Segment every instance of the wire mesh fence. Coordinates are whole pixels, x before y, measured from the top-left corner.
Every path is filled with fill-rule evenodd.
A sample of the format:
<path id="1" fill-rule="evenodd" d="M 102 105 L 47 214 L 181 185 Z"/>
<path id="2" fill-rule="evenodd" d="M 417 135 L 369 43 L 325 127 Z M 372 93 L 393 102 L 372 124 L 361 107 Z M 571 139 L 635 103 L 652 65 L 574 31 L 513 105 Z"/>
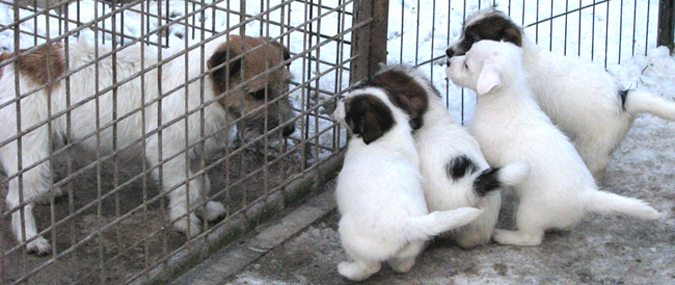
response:
<path id="1" fill-rule="evenodd" d="M 334 100 L 352 83 L 376 71 L 378 61 L 419 66 L 444 94 L 448 107 L 457 120 L 470 120 L 474 96 L 446 81 L 444 50 L 459 34 L 464 19 L 480 8 L 493 5 L 506 12 L 543 46 L 557 53 L 576 55 L 611 67 L 636 54 L 646 54 L 656 43 L 658 1 L 397 1 L 297 0 L 223 1 L 71 1 L 33 0 L 10 2 L 0 0 L 0 71 L 0 160 L 3 165 L 1 186 L 0 284 L 114 284 L 143 283 L 169 277 L 254 227 L 258 223 L 312 191 L 312 185 L 332 177 L 347 135 L 331 117 Z"/>

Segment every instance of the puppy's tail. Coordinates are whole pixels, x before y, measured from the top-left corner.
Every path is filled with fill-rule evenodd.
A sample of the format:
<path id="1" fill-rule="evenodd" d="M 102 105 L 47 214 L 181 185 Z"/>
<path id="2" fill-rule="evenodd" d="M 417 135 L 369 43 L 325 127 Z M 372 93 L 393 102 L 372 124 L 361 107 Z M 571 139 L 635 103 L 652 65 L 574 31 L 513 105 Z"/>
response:
<path id="1" fill-rule="evenodd" d="M 626 197 L 603 191 L 588 191 L 587 206 L 591 211 L 606 214 L 623 214 L 646 220 L 650 220 L 657 219 L 663 216 L 663 215 L 643 201 L 635 198 Z"/>
<path id="2" fill-rule="evenodd" d="M 675 102 L 664 99 L 644 90 L 632 90 L 620 92 L 621 96 L 625 96 L 624 102 L 624 106 L 627 112 L 634 116 L 644 113 L 648 113 L 669 121 L 675 121 Z"/>
<path id="3" fill-rule="evenodd" d="M 427 240 L 439 234 L 465 225 L 473 221 L 480 216 L 483 211 L 472 207 L 463 207 L 455 210 L 445 211 L 436 211 L 426 215 L 409 218 L 402 226 L 403 235 L 405 236 L 406 240 L 410 242 Z"/>
<path id="4" fill-rule="evenodd" d="M 516 185 L 525 180 L 530 175 L 530 164 L 526 161 L 518 161 L 499 168 L 487 169 L 477 177 L 474 183 L 474 190 L 476 195 L 480 197 L 484 196 L 489 192 L 498 188 Z"/>

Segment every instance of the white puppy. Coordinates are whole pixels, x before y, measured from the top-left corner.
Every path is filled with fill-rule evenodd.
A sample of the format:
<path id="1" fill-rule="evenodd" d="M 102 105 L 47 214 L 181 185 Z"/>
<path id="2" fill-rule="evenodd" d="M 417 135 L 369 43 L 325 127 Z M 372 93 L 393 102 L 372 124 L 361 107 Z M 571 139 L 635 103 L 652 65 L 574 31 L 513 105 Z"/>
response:
<path id="1" fill-rule="evenodd" d="M 532 246 L 541 244 L 545 230 L 555 228 L 569 228 L 582 219 L 588 212 L 620 213 L 644 219 L 656 219 L 662 215 L 642 201 L 598 190 L 592 176 L 568 139 L 556 128 L 533 100 L 531 91 L 526 82 L 527 75 L 523 68 L 522 49 L 510 43 L 487 41 L 476 42 L 466 55 L 451 58 L 446 74 L 457 85 L 473 89 L 478 95 L 476 110 L 472 122 L 471 129 L 490 165 L 499 166 L 526 159 L 531 165 L 530 177 L 514 188 L 520 202 L 516 215 L 517 231 L 496 230 L 493 238 L 497 243 Z"/>
<path id="2" fill-rule="evenodd" d="M 132 46 L 116 52 L 117 62 L 112 61 L 109 48 L 101 47 L 97 50 L 85 42 L 72 42 L 67 50 L 62 44 L 45 45 L 32 51 L 20 51 L 18 55 L 2 53 L 0 72 L 0 161 L 8 176 L 9 191 L 6 200 L 12 215 L 12 230 L 19 243 L 27 242 L 26 249 L 39 255 L 50 253 L 50 243 L 39 235 L 32 212 L 33 202 L 46 196 L 51 186 L 49 158 L 52 138 L 64 138 L 80 144 L 89 150 L 101 150 L 103 156 L 129 147 L 135 155 L 141 155 L 141 141 L 145 142 L 145 158 L 152 168 L 152 176 L 161 180 L 169 198 L 170 219 L 177 229 L 191 236 L 199 235 L 201 222 L 193 211 L 206 207 L 205 220 L 213 220 L 224 214 L 226 208 L 219 202 L 205 202 L 204 195 L 209 188 L 209 178 L 194 177 L 199 170 L 193 162 L 206 151 L 218 148 L 222 144 L 219 137 L 227 133 L 228 121 L 240 119 L 242 137 L 250 138 L 285 123 L 284 135 L 294 132 L 291 122 L 293 113 L 288 100 L 273 100 L 288 90 L 288 81 L 291 76 L 283 61 L 288 58 L 288 51 L 278 43 L 262 38 L 232 36 L 218 38 L 206 44 L 203 50 L 198 48 L 185 53 L 185 47 L 167 49 L 164 54 L 169 60 L 162 64 L 162 73 L 152 66 L 158 63 L 159 57 L 147 50 L 144 55 L 140 46 Z M 120 84 L 114 89 L 117 99 L 113 98 L 112 82 Z M 263 106 L 265 111 L 255 112 Z M 142 72 L 142 77 L 133 77 Z"/>
<path id="3" fill-rule="evenodd" d="M 339 233 L 343 247 L 352 261 L 338 264 L 338 270 L 341 275 L 353 281 L 363 280 L 380 270 L 382 261 L 387 261 L 395 272 L 405 273 L 411 269 L 417 256 L 423 249 L 426 241 L 431 237 L 445 231 L 462 226 L 476 219 L 482 211 L 474 208 L 462 208 L 450 211 L 428 213 L 420 180 L 419 163 L 409 124 L 409 116 L 392 104 L 385 89 L 367 87 L 354 90 L 338 103 L 333 116 L 351 129 L 353 134 L 349 141 L 343 167 L 338 177 L 336 192 L 337 204 L 342 217 L 339 222 Z"/>
<path id="4" fill-rule="evenodd" d="M 618 86 L 615 77 L 604 70 L 602 66 L 588 62 L 572 56 L 560 56 L 537 47 L 534 41 L 525 34 L 522 29 L 504 14 L 491 7 L 480 11 L 466 20 L 461 37 L 447 49 L 446 54 L 451 57 L 465 54 L 476 41 L 483 40 L 507 41 L 523 48 L 524 57 L 524 68 L 529 72 L 528 83 L 532 89 L 534 97 L 540 107 L 559 128 L 573 141 L 579 154 L 595 178 L 599 178 L 605 172 L 611 156 L 625 137 L 637 116 L 643 113 L 649 113 L 667 120 L 675 121 L 675 103 L 661 98 L 642 90 L 626 90 Z"/>
<path id="5" fill-rule="evenodd" d="M 486 243 L 490 240 L 496 224 L 501 203 L 500 193 L 494 190 L 504 186 L 513 185 L 523 180 L 529 173 L 529 166 L 526 162 L 518 163 L 501 168 L 490 169 L 481 152 L 478 144 L 465 128 L 455 122 L 445 106 L 438 92 L 430 81 L 423 76 L 418 70 L 400 65 L 395 65 L 384 68 L 371 79 L 360 84 L 360 86 L 374 86 L 386 89 L 393 99 L 393 103 L 407 112 L 411 117 L 416 148 L 420 159 L 420 171 L 422 175 L 425 196 L 429 211 L 451 210 L 463 207 L 477 207 L 485 212 L 473 222 L 463 227 L 454 230 L 448 234 L 462 247 L 470 247 Z"/>

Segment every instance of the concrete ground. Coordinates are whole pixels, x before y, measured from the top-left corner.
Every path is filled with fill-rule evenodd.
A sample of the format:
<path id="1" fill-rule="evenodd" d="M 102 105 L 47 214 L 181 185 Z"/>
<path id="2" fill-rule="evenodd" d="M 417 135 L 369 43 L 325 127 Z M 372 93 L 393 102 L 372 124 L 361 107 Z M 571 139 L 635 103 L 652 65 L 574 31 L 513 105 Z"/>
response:
<path id="1" fill-rule="evenodd" d="M 451 240 L 435 239 L 430 248 L 419 257 L 417 263 L 408 274 L 395 274 L 386 264 L 381 271 L 362 283 L 367 284 L 675 284 L 675 218 L 673 214 L 675 207 L 675 124 L 650 117 L 638 119 L 628 137 L 614 155 L 611 165 L 600 184 L 607 191 L 642 199 L 668 215 L 658 221 L 643 221 L 623 216 L 589 215 L 572 230 L 548 232 L 542 245 L 535 247 L 518 247 L 489 244 L 469 250 L 459 248 Z M 174 282 L 179 284 L 350 284 L 336 272 L 336 264 L 346 259 L 336 231 L 339 217 L 334 209 L 333 186 L 328 186 L 325 193 L 306 205 L 281 219 L 260 227 L 257 234 L 231 246 Z M 498 228 L 511 228 L 515 201 L 509 191 L 504 191 L 505 200 Z M 308 209 L 324 209 L 320 214 L 313 214 L 316 219 L 306 222 Z M 299 224 L 307 224 L 302 230 L 293 230 Z M 276 236 L 277 241 L 270 243 L 268 239 Z"/>

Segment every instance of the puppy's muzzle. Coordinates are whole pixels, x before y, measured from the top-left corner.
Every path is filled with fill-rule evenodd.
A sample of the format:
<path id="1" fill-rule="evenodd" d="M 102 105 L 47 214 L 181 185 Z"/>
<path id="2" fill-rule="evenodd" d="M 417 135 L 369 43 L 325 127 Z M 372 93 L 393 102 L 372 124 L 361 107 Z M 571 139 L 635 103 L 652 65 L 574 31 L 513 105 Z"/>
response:
<path id="1" fill-rule="evenodd" d="M 455 52 L 453 48 L 450 48 L 446 49 L 446 54 L 448 58 L 452 58 L 455 54 Z"/>
<path id="2" fill-rule="evenodd" d="M 287 137 L 294 133 L 295 129 L 294 123 L 289 125 L 285 126 L 282 131 L 282 135 L 285 137 Z"/>

